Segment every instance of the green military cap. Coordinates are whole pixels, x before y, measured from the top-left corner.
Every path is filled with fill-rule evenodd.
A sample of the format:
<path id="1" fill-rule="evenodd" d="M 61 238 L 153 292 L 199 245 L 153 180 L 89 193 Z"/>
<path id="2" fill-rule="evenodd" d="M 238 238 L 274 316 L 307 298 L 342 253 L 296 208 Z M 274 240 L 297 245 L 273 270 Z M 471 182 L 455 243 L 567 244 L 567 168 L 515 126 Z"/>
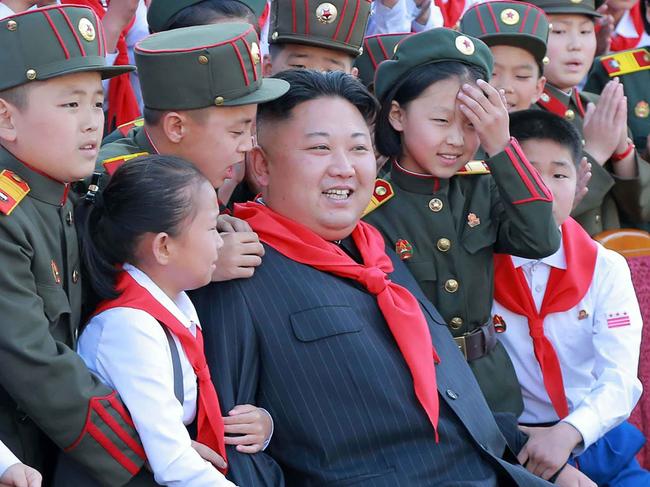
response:
<path id="1" fill-rule="evenodd" d="M 100 21 L 92 10 L 85 7 L 56 5 L 15 14 L 0 20 L 0 91 L 38 80 L 44 80 L 63 75 L 82 72 L 95 71 L 100 73 L 104 79 L 134 70 L 134 66 L 106 66 L 105 43 Z"/>
<path id="2" fill-rule="evenodd" d="M 202 108 L 215 105 L 234 106 L 259 103 L 272 100 L 284 94 L 289 88 L 287 81 L 276 79 L 263 79 L 261 71 L 261 56 L 257 34 L 251 25 L 243 23 L 222 23 L 184 28 L 153 34 L 135 46 L 135 58 L 145 107 L 160 110 L 185 110 Z"/>
<path id="3" fill-rule="evenodd" d="M 367 88 L 373 85 L 375 72 L 379 64 L 384 61 L 391 58 L 399 42 L 411 33 L 388 33 L 384 34 L 378 34 L 365 37 L 363 44 L 363 52 L 355 61 L 355 66 L 358 70 L 358 76 Z"/>
<path id="4" fill-rule="evenodd" d="M 411 70 L 422 65 L 448 61 L 456 61 L 477 66 L 485 72 L 488 80 L 492 72 L 493 64 L 493 58 L 490 50 L 486 44 L 480 40 L 446 28 L 436 28 L 408 36 L 399 43 L 392 59 L 385 61 L 378 66 L 375 78 L 375 94 L 380 101 L 393 86 Z"/>
<path id="5" fill-rule="evenodd" d="M 204 2 L 206 0 L 153 0 L 148 8 L 147 21 L 151 32 L 160 32 L 168 30 L 175 16 L 185 8 Z M 266 0 L 225 0 L 239 3 L 248 7 L 259 20 L 266 7 Z"/>
<path id="6" fill-rule="evenodd" d="M 545 14 L 579 14 L 594 17 L 602 17 L 595 9 L 596 8 L 594 0 L 528 0 L 534 5 L 544 10 Z"/>
<path id="7" fill-rule="evenodd" d="M 549 22 L 543 10 L 536 6 L 526 2 L 497 0 L 475 5 L 468 9 L 461 19 L 460 24 L 460 30 L 464 33 L 480 39 L 490 46 L 504 44 L 522 48 L 532 53 L 536 60 L 541 65 L 545 56 L 549 31 Z"/>
<path id="8" fill-rule="evenodd" d="M 332 0 L 328 1 L 316 0 L 273 0 L 272 5 L 271 23 L 269 33 L 269 44 L 288 43 L 303 44 L 343 51 L 354 56 L 360 55 L 367 22 L 370 12 L 371 2 L 367 0 Z"/>

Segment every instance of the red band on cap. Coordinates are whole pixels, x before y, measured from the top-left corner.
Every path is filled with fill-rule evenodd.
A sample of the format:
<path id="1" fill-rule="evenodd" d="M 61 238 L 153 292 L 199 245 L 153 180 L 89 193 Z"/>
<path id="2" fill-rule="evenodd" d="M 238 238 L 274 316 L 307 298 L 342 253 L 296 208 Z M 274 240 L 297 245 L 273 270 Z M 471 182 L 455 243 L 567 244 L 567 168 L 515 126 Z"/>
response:
<path id="1" fill-rule="evenodd" d="M 80 39 L 75 30 L 70 19 L 65 11 L 66 10 L 61 9 L 61 13 L 69 27 L 75 38 L 77 43 L 80 50 L 81 55 L 85 57 L 87 55 L 86 54 Z"/>
<path id="2" fill-rule="evenodd" d="M 377 38 L 377 41 L 381 51 L 385 59 L 386 60 L 390 58 L 381 39 L 382 38 Z"/>
<path id="3" fill-rule="evenodd" d="M 70 59 L 70 55 L 59 33 L 49 15 L 48 12 L 44 11 L 43 14 L 49 24 L 57 39 L 64 53 L 66 60 Z"/>
<path id="4" fill-rule="evenodd" d="M 216 43 L 188 48 L 178 49 L 171 49 L 155 50 L 142 48 L 140 44 L 144 41 L 137 44 L 135 48 L 138 52 L 154 54 L 159 53 L 170 53 L 191 52 L 203 49 L 208 49 L 228 44 L 231 44 L 236 41 L 245 37 L 254 30 L 254 26 L 250 26 L 247 30 L 240 35 L 231 39 Z M 154 34 L 148 37 L 156 36 L 160 34 Z"/>
<path id="5" fill-rule="evenodd" d="M 522 33 L 524 29 L 526 24 L 527 18 L 531 9 L 529 5 L 525 11 L 523 17 L 519 31 L 519 33 Z"/>
<path id="6" fill-rule="evenodd" d="M 101 56 L 105 56 L 105 52 L 104 54 L 103 49 L 104 44 L 102 35 L 103 33 L 103 28 L 98 28 L 100 29 L 96 29 L 100 32 L 97 34 L 98 44 L 98 55 Z M 101 26 L 101 22 L 96 12 L 94 10 L 93 12 L 96 23 L 97 26 Z"/>
<path id="7" fill-rule="evenodd" d="M 487 30 L 483 21 L 479 6 L 477 6 L 476 9 L 476 13 L 482 33 L 482 34 L 486 34 L 487 32 Z"/>
<path id="8" fill-rule="evenodd" d="M 241 70 L 243 74 L 246 86 L 248 86 L 250 83 L 247 71 L 243 59 L 239 50 L 239 49 L 235 43 L 236 42 L 232 42 L 230 43 L 235 51 L 236 54 L 239 61 Z"/>
<path id="9" fill-rule="evenodd" d="M 499 26 L 494 12 L 490 3 L 486 3 L 486 5 L 491 16 L 495 27 L 495 31 L 496 33 L 500 32 Z"/>
<path id="10" fill-rule="evenodd" d="M 291 2 L 292 18 L 292 32 L 296 34 L 297 28 L 296 7 L 296 3 L 295 5 L 296 0 L 292 0 Z"/>
<path id="11" fill-rule="evenodd" d="M 309 19 L 310 15 L 309 8 L 309 0 L 304 0 L 305 18 L 305 34 L 309 34 L 310 29 L 309 28 Z"/>
<path id="12" fill-rule="evenodd" d="M 344 0 L 343 9 L 342 7 L 341 11 L 337 25 L 336 29 L 332 38 L 335 40 L 337 39 L 339 34 L 342 23 L 343 20 L 345 16 L 345 12 L 347 8 L 348 2 L 348 0 Z"/>
<path id="13" fill-rule="evenodd" d="M 357 20 L 360 8 L 360 1 L 362 0 L 357 0 L 354 15 L 352 21 L 350 25 L 349 30 L 344 42 L 348 43 L 353 33 L 354 27 Z"/>
<path id="14" fill-rule="evenodd" d="M 538 12 L 535 22 L 533 26 L 533 35 L 536 31 L 539 23 L 540 18 L 545 14 L 542 12 Z"/>

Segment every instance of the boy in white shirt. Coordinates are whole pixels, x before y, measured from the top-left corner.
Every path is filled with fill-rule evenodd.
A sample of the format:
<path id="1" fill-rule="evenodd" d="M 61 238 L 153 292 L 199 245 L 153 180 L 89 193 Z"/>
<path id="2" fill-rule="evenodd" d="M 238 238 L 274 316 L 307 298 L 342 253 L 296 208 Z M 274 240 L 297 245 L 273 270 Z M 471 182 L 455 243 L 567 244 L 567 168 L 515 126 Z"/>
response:
<path id="1" fill-rule="evenodd" d="M 575 461 L 581 470 L 600 485 L 619 486 L 635 486 L 650 485 L 650 474 L 639 467 L 634 457 L 645 441 L 642 434 L 626 421 L 640 396 L 641 386 L 637 373 L 642 322 L 627 263 L 622 256 L 597 244 L 570 216 L 576 188 L 576 169 L 582 150 L 579 134 L 570 123 L 553 114 L 537 110 L 525 110 L 511 115 L 510 127 L 512 135 L 518 139 L 527 157 L 553 195 L 553 214 L 563 234 L 562 244 L 555 254 L 540 260 L 536 260 L 500 255 L 496 259 L 493 319 L 500 331 L 499 338 L 511 357 L 521 386 L 525 406 L 519 422 L 533 427 L 521 427 L 530 437 L 518 458 L 532 472 L 548 479 L 561 469 L 568 460 Z"/>

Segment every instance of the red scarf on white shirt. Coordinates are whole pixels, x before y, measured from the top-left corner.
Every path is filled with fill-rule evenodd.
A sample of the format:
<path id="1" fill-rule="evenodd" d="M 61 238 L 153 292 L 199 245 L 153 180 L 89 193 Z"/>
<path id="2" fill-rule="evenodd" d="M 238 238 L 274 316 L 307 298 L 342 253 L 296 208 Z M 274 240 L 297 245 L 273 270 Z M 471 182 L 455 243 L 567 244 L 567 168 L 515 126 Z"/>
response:
<path id="1" fill-rule="evenodd" d="M 202 332 L 197 325 L 196 332 L 196 337 L 164 306 L 145 288 L 138 283 L 128 272 L 124 271 L 119 274 L 116 289 L 121 293 L 116 299 L 104 301 L 97 308 L 95 315 L 112 308 L 125 307 L 144 311 L 153 317 L 166 327 L 178 338 L 198 380 L 198 404 L 197 441 L 210 447 L 226 460 L 226 456 L 223 420 L 217 394 L 211 379 L 204 352 Z"/>
<path id="2" fill-rule="evenodd" d="M 529 332 L 533 342 L 534 352 L 541 369 L 545 388 L 560 420 L 569 414 L 559 361 L 555 349 L 544 333 L 544 319 L 548 314 L 566 311 L 576 306 L 586 294 L 592 282 L 597 256 L 597 245 L 575 220 L 568 218 L 562 226 L 562 238 L 566 259 L 567 269 L 552 267 L 539 313 L 522 268 L 515 269 L 511 256 L 500 254 L 495 256 L 495 300 L 510 311 L 528 318 Z"/>
<path id="3" fill-rule="evenodd" d="M 640 8 L 640 1 L 639 1 L 628 11 L 637 35 L 633 37 L 624 37 L 614 32 L 612 33 L 611 38 L 610 50 L 616 52 L 635 48 L 638 44 L 644 31 L 644 26 Z"/>
<path id="4" fill-rule="evenodd" d="M 425 411 L 434 429 L 436 442 L 438 438 L 439 397 L 437 389 L 435 364 L 440 361 L 433 345 L 428 325 L 417 300 L 407 289 L 391 281 L 387 275 L 393 271 L 392 262 L 385 252 L 384 239 L 374 227 L 364 222 L 358 222 L 351 235 L 364 263 L 357 263 L 334 243 L 327 241 L 308 228 L 275 212 L 264 205 L 254 202 L 235 205 L 234 216 L 246 220 L 262 241 L 290 259 L 328 273 L 358 282 L 374 296 L 381 311 L 411 373 L 416 397 Z"/>

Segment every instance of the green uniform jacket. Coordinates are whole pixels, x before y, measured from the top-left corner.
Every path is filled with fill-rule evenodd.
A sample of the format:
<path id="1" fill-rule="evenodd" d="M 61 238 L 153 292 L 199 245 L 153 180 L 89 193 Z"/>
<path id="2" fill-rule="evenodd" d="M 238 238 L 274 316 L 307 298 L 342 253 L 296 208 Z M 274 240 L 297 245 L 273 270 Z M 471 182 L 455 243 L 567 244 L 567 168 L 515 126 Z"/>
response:
<path id="1" fill-rule="evenodd" d="M 131 129 L 126 136 L 103 145 L 100 149 L 96 170 L 110 176 L 125 162 L 136 157 L 157 153 L 143 126 L 139 125 Z M 103 185 L 107 183 L 109 177 L 104 177 Z"/>
<path id="2" fill-rule="evenodd" d="M 91 374 L 80 357 L 74 351 L 79 325 L 81 302 L 80 262 L 77 236 L 73 219 L 73 204 L 68 197 L 68 186 L 30 169 L 0 146 L 0 203 L 0 258 L 2 271 L 0 275 L 0 315 L 4 321 L 0 336 L 0 439 L 24 462 L 48 474 L 57 456 L 57 447 L 66 451 L 105 484 L 114 486 L 126 483 L 144 464 L 144 453 L 131 420 L 116 394 Z"/>
<path id="3" fill-rule="evenodd" d="M 650 220 L 650 164 L 636 153 L 637 177 L 630 179 L 619 178 L 612 171 L 612 162 L 608 162 L 601 166 L 586 152 L 584 154 L 592 165 L 592 177 L 588 185 L 589 191 L 577 207 L 573 210 L 572 215 L 592 237 L 605 230 L 621 228 L 621 218 L 636 225 Z M 548 110 L 571 121 L 582 135 L 584 112 L 589 102 L 597 102 L 598 96 L 591 93 L 573 91 L 570 96 L 547 83 L 544 93 L 536 105 L 541 108 Z"/>
<path id="4" fill-rule="evenodd" d="M 379 229 L 389 246 L 399 246 L 398 241 L 406 241 L 412 248 L 412 255 L 405 262 L 428 298 L 434 303 L 454 336 L 467 334 L 491 320 L 494 275 L 493 254 L 497 252 L 532 258 L 540 258 L 552 254 L 560 246 L 560 234 L 552 215 L 552 197 L 525 158 L 514 138 L 505 151 L 487 160 L 489 170 L 457 175 L 448 180 L 406 172 L 394 163 L 388 179 L 395 194 L 364 218 Z M 520 387 L 511 362 L 502 345 L 498 344 L 490 354 L 469 363 L 492 410 L 496 412 L 512 412 L 518 416 L 523 409 Z"/>

